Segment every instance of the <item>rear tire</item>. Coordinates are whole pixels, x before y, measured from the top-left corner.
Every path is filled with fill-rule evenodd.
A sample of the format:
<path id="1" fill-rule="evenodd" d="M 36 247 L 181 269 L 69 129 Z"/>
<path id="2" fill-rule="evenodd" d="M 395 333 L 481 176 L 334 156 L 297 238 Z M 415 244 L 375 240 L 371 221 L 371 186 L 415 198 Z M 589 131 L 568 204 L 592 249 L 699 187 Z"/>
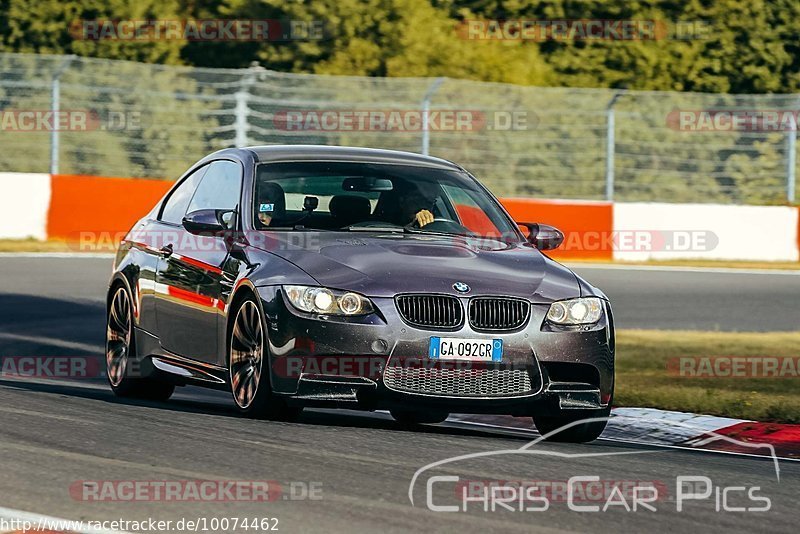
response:
<path id="1" fill-rule="evenodd" d="M 138 362 L 135 346 L 135 336 L 133 331 L 132 302 L 130 295 L 123 285 L 118 285 L 115 289 L 109 308 L 107 320 L 106 353 L 106 376 L 112 390 L 116 396 L 126 398 L 134 398 L 158 401 L 167 401 L 174 391 L 176 385 L 149 377 L 134 377 L 131 368 L 131 362 Z"/>
<path id="2" fill-rule="evenodd" d="M 285 400 L 274 395 L 270 384 L 269 361 L 267 354 L 267 341 L 265 321 L 257 303 L 253 297 L 246 297 L 239 305 L 235 312 L 230 334 L 228 353 L 229 379 L 234 402 L 239 413 L 248 417 L 259 419 L 294 420 L 300 415 L 302 408 L 288 406 Z"/>
<path id="3" fill-rule="evenodd" d="M 565 426 L 586 419 L 602 417 L 607 418 L 610 413 L 610 408 L 600 410 L 595 410 L 590 412 L 580 411 L 576 413 L 565 413 L 555 416 L 533 416 L 533 421 L 539 433 L 544 436 Z M 576 424 L 547 437 L 545 441 L 575 443 L 587 443 L 595 440 L 601 435 L 607 424 L 607 420 L 595 421 Z"/>
<path id="4" fill-rule="evenodd" d="M 418 412 L 398 410 L 391 410 L 390 413 L 394 420 L 404 426 L 414 426 L 422 424 L 435 424 L 444 422 L 449 415 L 449 413 L 436 411 L 424 412 Z"/>

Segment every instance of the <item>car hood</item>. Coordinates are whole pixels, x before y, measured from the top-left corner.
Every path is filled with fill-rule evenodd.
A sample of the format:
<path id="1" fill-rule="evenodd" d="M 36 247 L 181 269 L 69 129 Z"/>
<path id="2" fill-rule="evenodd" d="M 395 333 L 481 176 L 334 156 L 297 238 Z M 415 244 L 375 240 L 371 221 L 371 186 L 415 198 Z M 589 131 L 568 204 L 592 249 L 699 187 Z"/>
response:
<path id="1" fill-rule="evenodd" d="M 336 232 L 289 232 L 272 231 L 259 233 L 261 238 L 255 246 L 283 258 L 299 267 L 324 286 L 336 289 L 352 290 L 370 297 L 392 297 L 401 293 L 431 292 L 458 295 L 452 285 L 458 281 L 470 285 L 469 296 L 492 295 L 517 296 L 544 303 L 559 299 L 578 297 L 581 291 L 576 276 L 567 268 L 551 260 L 529 245 L 516 243 L 505 243 L 493 240 L 426 234 L 372 233 L 368 235 Z"/>

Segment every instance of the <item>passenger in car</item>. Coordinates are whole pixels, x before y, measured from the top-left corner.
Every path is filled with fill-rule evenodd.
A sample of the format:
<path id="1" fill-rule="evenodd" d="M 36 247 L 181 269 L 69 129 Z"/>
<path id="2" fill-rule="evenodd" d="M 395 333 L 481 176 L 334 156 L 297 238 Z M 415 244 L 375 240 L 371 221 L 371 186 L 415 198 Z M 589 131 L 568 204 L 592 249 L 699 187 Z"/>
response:
<path id="1" fill-rule="evenodd" d="M 280 185 L 272 182 L 262 182 L 258 189 L 257 215 L 260 223 L 264 226 L 269 226 L 273 220 L 279 220 L 284 217 L 286 208 L 285 192 Z"/>

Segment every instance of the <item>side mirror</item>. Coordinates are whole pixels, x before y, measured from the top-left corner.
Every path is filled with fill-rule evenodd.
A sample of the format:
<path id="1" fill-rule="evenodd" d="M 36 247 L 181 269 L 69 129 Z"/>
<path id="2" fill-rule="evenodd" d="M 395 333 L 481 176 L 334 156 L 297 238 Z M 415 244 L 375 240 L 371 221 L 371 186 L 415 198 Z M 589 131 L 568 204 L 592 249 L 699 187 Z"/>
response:
<path id="1" fill-rule="evenodd" d="M 224 233 L 229 230 L 229 226 L 234 212 L 229 210 L 225 210 L 204 209 L 192 212 L 188 214 L 183 218 L 182 223 L 185 229 L 191 234 L 198 235 L 216 236 Z"/>
<path id="2" fill-rule="evenodd" d="M 528 227 L 529 233 L 526 239 L 539 250 L 552 250 L 557 248 L 564 242 L 564 235 L 561 231 L 554 227 L 549 225 L 537 223 L 526 223 L 522 222 L 518 225 Z"/>

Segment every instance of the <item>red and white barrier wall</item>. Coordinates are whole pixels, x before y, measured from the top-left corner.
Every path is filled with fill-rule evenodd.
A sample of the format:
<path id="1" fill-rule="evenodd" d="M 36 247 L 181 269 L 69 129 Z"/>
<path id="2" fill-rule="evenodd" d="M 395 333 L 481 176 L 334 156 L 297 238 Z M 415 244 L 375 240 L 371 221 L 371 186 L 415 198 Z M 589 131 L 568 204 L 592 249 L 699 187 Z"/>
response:
<path id="1" fill-rule="evenodd" d="M 614 207 L 613 226 L 621 240 L 632 234 L 636 237 L 651 237 L 653 246 L 640 249 L 636 246 L 618 247 L 614 252 L 614 259 L 633 261 L 640 261 L 652 259 L 664 260 L 682 258 L 728 260 L 798 261 L 798 208 L 785 206 L 766 206 L 648 203 L 616 203 Z"/>
<path id="2" fill-rule="evenodd" d="M 51 176 L 47 174 L 17 173 L 0 173 L 0 238 L 20 239 L 33 238 L 42 240 L 48 238 L 47 227 L 47 213 L 51 198 Z"/>
<path id="3" fill-rule="evenodd" d="M 797 261 L 800 257 L 800 216 L 797 207 L 651 203 L 624 203 L 508 198 L 501 201 L 517 221 L 548 223 L 565 232 L 565 243 L 551 255 L 560 259 L 619 260 L 632 261 L 686 259 L 775 261 Z M 172 183 L 158 180 L 21 173 L 0 173 L 0 238 L 21 238 L 78 240 L 87 233 L 111 235 L 128 230 L 135 220 L 149 210 L 167 191 Z"/>

